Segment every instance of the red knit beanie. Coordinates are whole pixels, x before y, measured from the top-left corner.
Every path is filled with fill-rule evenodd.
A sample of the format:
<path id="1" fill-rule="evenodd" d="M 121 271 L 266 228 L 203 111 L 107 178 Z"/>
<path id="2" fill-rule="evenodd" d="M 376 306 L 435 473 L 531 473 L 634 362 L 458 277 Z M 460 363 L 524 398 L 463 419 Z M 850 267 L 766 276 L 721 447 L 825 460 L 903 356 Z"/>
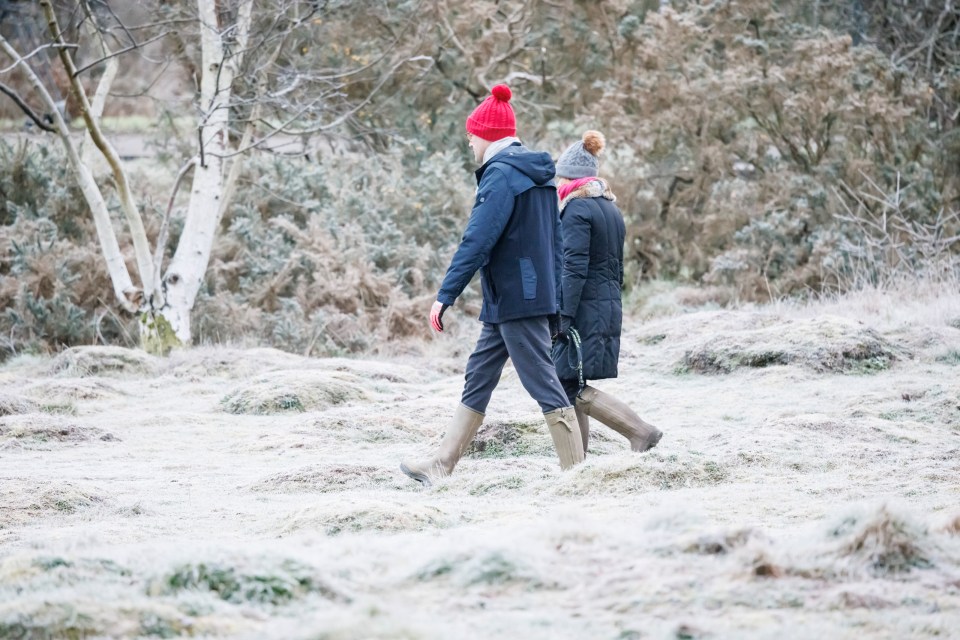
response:
<path id="1" fill-rule="evenodd" d="M 514 112 L 509 102 L 512 96 L 511 90 L 505 85 L 497 85 L 492 88 L 491 93 L 471 114 L 466 121 L 466 131 L 487 141 L 495 141 L 507 137 L 516 136 L 516 125 Z"/>

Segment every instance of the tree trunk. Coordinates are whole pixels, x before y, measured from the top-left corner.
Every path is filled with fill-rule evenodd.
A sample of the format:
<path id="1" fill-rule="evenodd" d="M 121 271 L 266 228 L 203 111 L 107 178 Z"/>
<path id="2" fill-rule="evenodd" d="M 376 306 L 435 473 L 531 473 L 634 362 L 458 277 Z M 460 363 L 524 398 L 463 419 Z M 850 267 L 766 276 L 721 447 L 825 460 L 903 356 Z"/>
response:
<path id="1" fill-rule="evenodd" d="M 57 20 L 51 0 L 40 0 L 40 4 L 47 19 L 49 31 L 58 48 L 59 57 L 70 80 L 73 95 L 77 101 L 87 130 L 92 140 L 107 161 L 112 171 L 122 210 L 128 222 L 143 292 L 153 291 L 154 275 L 150 249 L 141 215 L 133 199 L 128 176 L 117 152 L 103 134 L 97 117 L 81 82 L 72 56 L 63 38 L 63 33 Z M 150 297 L 144 294 L 144 299 Z"/>
<path id="2" fill-rule="evenodd" d="M 91 37 L 99 41 L 101 55 L 108 58 L 105 63 L 104 71 L 99 81 L 90 105 L 91 115 L 96 122 L 101 121 L 107 98 L 119 70 L 119 57 L 109 57 L 111 53 L 103 39 L 98 27 L 91 19 L 85 23 Z M 80 155 L 83 162 L 94 174 L 109 173 L 110 167 L 105 158 L 96 147 L 91 131 L 85 130 L 84 139 L 80 146 Z"/>
<path id="3" fill-rule="evenodd" d="M 229 151 L 228 123 L 232 84 L 240 63 L 240 53 L 227 60 L 223 39 L 224 34 L 231 31 L 237 35 L 237 51 L 242 52 L 246 46 L 252 12 L 252 0 L 240 5 L 236 29 L 230 30 L 219 26 L 216 0 L 197 0 L 201 32 L 201 69 L 198 139 L 200 144 L 199 160 L 194 169 L 193 183 L 184 227 L 174 256 L 164 276 L 165 305 L 159 310 L 179 340 L 185 344 L 191 340 L 190 313 L 204 279 L 222 212 L 224 157 Z"/>

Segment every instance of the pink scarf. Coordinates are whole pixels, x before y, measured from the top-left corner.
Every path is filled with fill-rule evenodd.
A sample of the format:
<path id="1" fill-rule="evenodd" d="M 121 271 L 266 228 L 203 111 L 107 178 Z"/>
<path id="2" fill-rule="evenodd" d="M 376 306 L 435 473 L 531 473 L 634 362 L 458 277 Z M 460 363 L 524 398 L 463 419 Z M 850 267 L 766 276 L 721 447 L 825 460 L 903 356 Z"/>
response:
<path id="1" fill-rule="evenodd" d="M 591 177 L 582 178 L 566 183 L 558 188 L 558 197 L 561 202 L 573 191 L 581 186 L 597 179 L 596 175 Z"/>

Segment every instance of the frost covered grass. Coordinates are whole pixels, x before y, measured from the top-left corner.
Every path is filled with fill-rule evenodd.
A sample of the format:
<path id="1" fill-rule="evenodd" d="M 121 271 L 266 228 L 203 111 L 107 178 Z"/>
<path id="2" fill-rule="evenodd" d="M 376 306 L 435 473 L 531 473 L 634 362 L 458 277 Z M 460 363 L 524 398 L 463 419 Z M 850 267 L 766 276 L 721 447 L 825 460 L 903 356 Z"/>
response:
<path id="1" fill-rule="evenodd" d="M 421 350 L 439 358 L 315 359 L 268 349 L 200 348 L 159 360 L 117 349 L 77 348 L 50 359 L 20 356 L 0 370 L 0 638 L 197 637 L 324 639 L 399 638 L 952 638 L 960 627 L 960 394 L 955 355 L 960 351 L 960 295 L 940 293 L 919 299 L 864 295 L 813 304 L 669 313 L 625 322 L 621 378 L 596 385 L 625 399 L 666 434 L 656 450 L 634 455 L 621 437 L 594 421 L 586 463 L 561 474 L 539 411 L 508 366 L 476 440 L 453 476 L 425 491 L 398 472 L 400 458 L 429 452 L 439 441 L 462 386 L 463 342 L 443 336 Z"/>

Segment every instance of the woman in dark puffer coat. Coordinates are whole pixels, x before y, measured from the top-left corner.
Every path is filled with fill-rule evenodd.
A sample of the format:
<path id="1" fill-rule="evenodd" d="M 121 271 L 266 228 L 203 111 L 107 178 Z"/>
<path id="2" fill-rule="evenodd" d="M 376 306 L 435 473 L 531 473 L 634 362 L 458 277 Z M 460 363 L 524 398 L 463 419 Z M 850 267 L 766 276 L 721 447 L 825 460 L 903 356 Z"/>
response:
<path id="1" fill-rule="evenodd" d="M 580 140 L 567 148 L 556 163 L 563 241 L 562 294 L 560 334 L 553 348 L 553 357 L 560 380 L 569 399 L 575 406 L 586 453 L 589 436 L 589 417 L 593 417 L 627 438 L 633 451 L 644 451 L 656 446 L 662 435 L 661 431 L 643 420 L 623 402 L 588 385 L 580 390 L 580 382 L 617 377 L 622 316 L 623 252 L 625 233 L 623 217 L 605 180 L 599 177 L 599 155 L 605 144 L 604 137 L 597 131 L 587 131 Z M 574 338 L 568 330 L 572 325 L 581 340 L 582 372 Z"/>

